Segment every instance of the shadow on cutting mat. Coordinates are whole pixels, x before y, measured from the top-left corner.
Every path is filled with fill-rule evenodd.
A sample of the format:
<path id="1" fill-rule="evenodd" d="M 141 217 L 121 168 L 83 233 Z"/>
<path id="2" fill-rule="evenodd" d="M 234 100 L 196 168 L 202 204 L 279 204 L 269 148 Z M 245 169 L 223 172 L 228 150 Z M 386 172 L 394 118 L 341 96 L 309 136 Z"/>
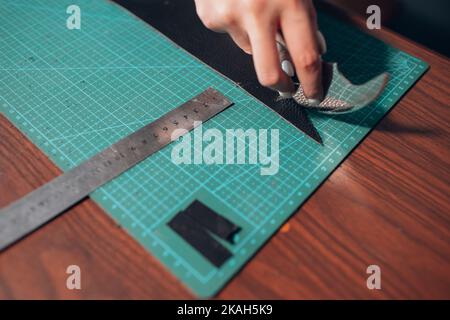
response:
<path id="1" fill-rule="evenodd" d="M 385 132 L 390 132 L 390 133 L 419 135 L 424 136 L 437 137 L 445 134 L 441 129 L 435 128 L 419 126 L 409 126 L 399 122 L 397 122 L 390 118 L 385 116 L 382 121 L 378 126 L 374 127 L 374 130 Z M 352 117 L 344 115 L 340 115 L 330 116 L 335 120 L 357 125 L 362 125 L 359 119 L 366 114 L 364 111 L 357 111 Z M 318 118 L 331 117 L 328 115 L 316 114 L 315 117 Z M 371 125 L 367 125 L 364 127 L 370 128 L 373 126 Z M 359 113 L 361 116 L 356 115 Z"/>

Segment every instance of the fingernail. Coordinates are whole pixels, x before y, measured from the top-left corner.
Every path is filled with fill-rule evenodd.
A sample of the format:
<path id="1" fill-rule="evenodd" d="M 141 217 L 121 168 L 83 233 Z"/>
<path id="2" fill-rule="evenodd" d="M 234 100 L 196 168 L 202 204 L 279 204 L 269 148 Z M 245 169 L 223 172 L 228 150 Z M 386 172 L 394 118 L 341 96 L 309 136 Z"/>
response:
<path id="1" fill-rule="evenodd" d="M 327 51 L 327 45 L 325 39 L 323 35 L 319 30 L 317 33 L 319 45 L 321 53 L 321 55 L 325 55 Z"/>
<path id="2" fill-rule="evenodd" d="M 280 96 L 280 97 L 285 98 L 292 98 L 294 93 L 288 92 L 284 92 L 278 91 L 278 92 Z"/>
<path id="3" fill-rule="evenodd" d="M 308 104 L 311 106 L 319 106 L 321 102 L 320 100 L 316 99 L 306 99 L 308 100 Z"/>
<path id="4" fill-rule="evenodd" d="M 295 74 L 293 66 L 291 62 L 287 60 L 283 60 L 281 64 L 282 69 L 288 76 L 293 77 Z"/>

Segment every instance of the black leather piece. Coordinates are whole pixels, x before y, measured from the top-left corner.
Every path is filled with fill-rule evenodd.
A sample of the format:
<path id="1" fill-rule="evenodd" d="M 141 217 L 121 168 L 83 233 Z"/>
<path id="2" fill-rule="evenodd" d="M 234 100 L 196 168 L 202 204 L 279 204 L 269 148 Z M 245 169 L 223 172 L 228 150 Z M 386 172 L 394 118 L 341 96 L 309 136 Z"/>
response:
<path id="1" fill-rule="evenodd" d="M 322 143 L 320 136 L 310 120 L 306 110 L 300 106 L 292 99 L 277 101 L 277 93 L 260 85 L 253 67 L 252 59 L 234 44 L 228 35 L 213 32 L 205 28 L 196 14 L 194 0 L 113 0 L 121 5 L 157 29 L 187 51 L 232 80 L 280 115 L 290 123 L 318 142 Z"/>
<path id="2" fill-rule="evenodd" d="M 219 268 L 232 256 L 232 253 L 208 233 L 205 228 L 183 211 L 179 213 L 168 223 L 169 227 L 182 237 L 187 242 L 215 266 Z"/>
<path id="3" fill-rule="evenodd" d="M 194 220 L 200 225 L 204 228 L 213 233 L 217 236 L 233 244 L 233 237 L 242 229 L 224 217 L 218 214 L 198 200 L 196 200 L 189 205 L 189 207 L 182 212 L 187 215 Z"/>

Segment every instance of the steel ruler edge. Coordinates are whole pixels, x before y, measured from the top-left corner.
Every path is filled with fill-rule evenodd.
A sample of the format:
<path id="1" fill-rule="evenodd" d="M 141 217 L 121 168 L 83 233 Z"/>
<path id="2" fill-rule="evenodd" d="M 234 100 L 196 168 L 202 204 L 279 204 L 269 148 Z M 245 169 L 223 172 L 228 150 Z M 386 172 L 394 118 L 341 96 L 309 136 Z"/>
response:
<path id="1" fill-rule="evenodd" d="M 83 199 L 98 188 L 169 144 L 184 134 L 182 130 L 174 132 L 178 129 L 184 129 L 184 133 L 192 130 L 200 124 L 210 119 L 233 104 L 230 100 L 218 91 L 212 88 L 208 88 L 197 96 L 165 114 L 161 117 L 115 143 L 79 165 L 57 177 L 4 208 L 0 210 L 0 252 L 62 213 L 67 209 Z"/>

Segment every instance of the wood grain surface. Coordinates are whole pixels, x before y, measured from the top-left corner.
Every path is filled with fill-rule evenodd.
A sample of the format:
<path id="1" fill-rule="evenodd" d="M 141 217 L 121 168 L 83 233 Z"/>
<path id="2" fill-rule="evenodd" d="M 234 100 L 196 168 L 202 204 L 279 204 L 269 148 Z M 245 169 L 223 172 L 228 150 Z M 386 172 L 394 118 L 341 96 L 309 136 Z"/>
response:
<path id="1" fill-rule="evenodd" d="M 288 222 L 221 292 L 217 298 L 230 299 L 277 298 L 300 299 L 375 299 L 450 298 L 450 123 L 449 60 L 383 29 L 371 33 L 395 46 L 425 60 L 432 68 Z M 11 248 L 0 254 L 0 299 L 105 299 L 110 298 L 139 299 L 194 298 L 192 294 L 154 258 L 147 252 L 92 201 L 87 199 Z M 17 130 L 4 116 L 0 116 L 0 207 L 5 206 L 61 173 L 51 161 Z M 70 291 L 66 287 L 66 267 L 73 264 L 80 265 L 82 272 L 82 289 Z M 383 284 L 381 290 L 369 290 L 366 286 L 366 267 L 372 264 L 380 265 Z M 354 23 L 362 25 L 358 18 L 351 18 Z"/>

